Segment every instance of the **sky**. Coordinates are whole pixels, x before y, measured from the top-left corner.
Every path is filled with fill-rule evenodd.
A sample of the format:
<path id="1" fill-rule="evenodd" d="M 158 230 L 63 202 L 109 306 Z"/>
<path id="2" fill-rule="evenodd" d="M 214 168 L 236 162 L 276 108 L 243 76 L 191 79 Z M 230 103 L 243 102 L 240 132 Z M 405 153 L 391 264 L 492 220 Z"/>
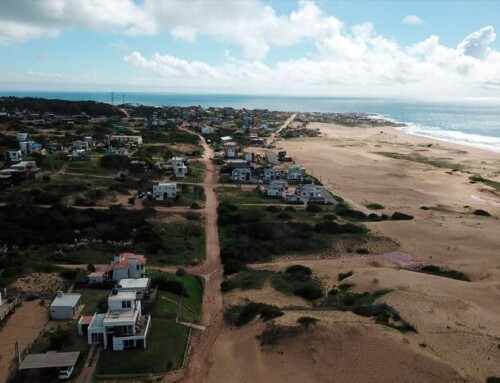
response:
<path id="1" fill-rule="evenodd" d="M 0 5 L 0 91 L 73 91 L 200 93 L 315 96 L 417 97 L 483 97 L 500 98 L 500 42 L 495 36 L 500 27 L 500 1 L 394 1 L 339 1 L 179 0 L 1 0 Z"/>

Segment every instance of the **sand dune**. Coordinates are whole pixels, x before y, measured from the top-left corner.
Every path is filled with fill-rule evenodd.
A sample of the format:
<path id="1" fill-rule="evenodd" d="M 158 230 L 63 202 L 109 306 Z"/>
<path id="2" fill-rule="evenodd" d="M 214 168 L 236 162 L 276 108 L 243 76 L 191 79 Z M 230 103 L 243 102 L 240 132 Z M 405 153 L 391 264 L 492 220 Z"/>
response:
<path id="1" fill-rule="evenodd" d="M 409 263 L 434 264 L 458 270 L 467 274 L 473 282 L 460 281 L 403 270 L 401 264 L 373 252 L 367 256 L 357 256 L 339 251 L 333 259 L 295 261 L 285 258 L 281 261 L 255 267 L 279 271 L 289 265 L 298 263 L 311 267 L 327 289 L 337 284 L 337 273 L 352 270 L 355 274 L 349 278 L 357 292 L 391 289 L 391 293 L 382 298 L 418 329 L 418 334 L 405 334 L 374 324 L 372 320 L 349 313 L 309 313 L 321 319 L 321 324 L 313 331 L 282 340 L 272 348 L 262 348 L 255 337 L 262 331 L 263 324 L 253 324 L 238 330 L 225 328 L 210 357 L 209 382 L 310 382 L 452 382 L 459 381 L 484 382 L 487 376 L 500 376 L 500 196 L 482 183 L 470 184 L 469 176 L 476 174 L 499 182 L 500 154 L 420 137 L 411 136 L 392 128 L 343 127 L 335 125 L 311 124 L 323 131 L 323 137 L 282 140 L 277 143 L 334 193 L 340 195 L 354 207 L 367 212 L 367 203 L 378 203 L 385 206 L 383 213 L 390 214 L 396 211 L 414 215 L 413 221 L 391 221 L 366 224 L 373 233 L 390 238 L 398 244 L 398 250 L 411 256 Z M 282 299 L 269 286 L 259 292 L 231 292 L 225 301 L 226 305 L 245 297 L 279 305 L 297 299 L 288 297 Z M 290 324 L 296 321 L 298 313 L 288 311 L 277 323 Z M 410 160 L 389 158 L 376 152 L 403 154 Z M 485 209 L 493 217 L 482 217 L 472 214 L 475 209 Z"/>

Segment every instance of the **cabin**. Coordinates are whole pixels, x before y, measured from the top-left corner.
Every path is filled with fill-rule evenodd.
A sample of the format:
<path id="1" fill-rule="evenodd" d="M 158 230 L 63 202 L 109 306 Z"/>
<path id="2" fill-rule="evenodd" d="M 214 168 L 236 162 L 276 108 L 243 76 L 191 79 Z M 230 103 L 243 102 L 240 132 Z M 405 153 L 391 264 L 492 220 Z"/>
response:
<path id="1" fill-rule="evenodd" d="M 68 294 L 58 291 L 56 296 L 50 306 L 50 315 L 51 319 L 56 320 L 70 320 L 75 316 L 79 309 L 81 305 L 81 294 L 73 293 Z"/>

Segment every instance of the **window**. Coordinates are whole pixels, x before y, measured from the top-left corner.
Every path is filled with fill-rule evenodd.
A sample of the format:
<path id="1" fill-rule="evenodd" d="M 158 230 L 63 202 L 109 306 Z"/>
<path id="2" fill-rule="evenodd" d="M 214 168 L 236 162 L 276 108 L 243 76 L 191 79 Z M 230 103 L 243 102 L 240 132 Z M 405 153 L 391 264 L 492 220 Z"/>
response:
<path id="1" fill-rule="evenodd" d="M 131 308 L 131 301 L 122 301 L 122 308 Z"/>

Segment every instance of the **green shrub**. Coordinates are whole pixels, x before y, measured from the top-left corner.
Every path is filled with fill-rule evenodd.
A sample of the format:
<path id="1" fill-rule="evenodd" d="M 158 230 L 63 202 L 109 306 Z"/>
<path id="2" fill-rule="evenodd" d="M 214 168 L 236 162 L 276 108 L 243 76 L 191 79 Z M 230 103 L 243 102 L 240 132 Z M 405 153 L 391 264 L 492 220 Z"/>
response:
<path id="1" fill-rule="evenodd" d="M 297 288 L 293 291 L 294 295 L 296 295 L 309 300 L 316 300 L 323 297 L 323 292 L 321 288 L 315 283 L 313 282 L 309 282 Z"/>
<path id="2" fill-rule="evenodd" d="M 303 326 L 307 329 L 311 325 L 315 324 L 320 321 L 319 319 L 312 317 L 306 316 L 304 316 L 297 319 L 297 322 Z"/>
<path id="3" fill-rule="evenodd" d="M 322 219 L 326 221 L 330 221 L 338 219 L 336 218 L 338 217 L 334 214 L 325 214 Z"/>
<path id="4" fill-rule="evenodd" d="M 72 281 L 75 279 L 79 271 L 76 269 L 63 269 L 59 274 L 61 277 L 67 280 Z"/>
<path id="5" fill-rule="evenodd" d="M 286 212 L 280 212 L 277 216 L 278 219 L 283 220 L 290 220 L 292 217 L 293 216 Z"/>
<path id="6" fill-rule="evenodd" d="M 273 305 L 269 305 L 262 303 L 249 302 L 244 306 L 242 307 L 240 312 L 235 323 L 236 326 L 240 326 L 248 323 L 254 319 L 258 314 L 264 322 L 284 315 L 284 314 L 278 307 Z"/>
<path id="7" fill-rule="evenodd" d="M 452 279 L 460 280 L 465 281 L 470 281 L 470 278 L 465 274 L 461 272 L 451 269 L 443 269 L 438 266 L 434 265 L 424 265 L 417 270 L 420 272 L 435 275 Z"/>
<path id="8" fill-rule="evenodd" d="M 365 213 L 351 209 L 347 206 L 342 204 L 338 204 L 335 210 L 335 211 L 337 215 L 346 218 L 352 218 L 360 220 L 364 220 L 368 217 Z"/>
<path id="9" fill-rule="evenodd" d="M 377 210 L 385 209 L 386 208 L 382 205 L 377 203 L 369 203 L 371 204 L 367 204 L 366 206 L 368 209 Z"/>
<path id="10" fill-rule="evenodd" d="M 293 265 L 288 267 L 287 267 L 285 271 L 288 274 L 298 275 L 302 275 L 311 276 L 312 274 L 312 270 L 308 267 L 301 265 Z"/>
<path id="11" fill-rule="evenodd" d="M 500 383 L 500 377 L 495 377 L 491 376 L 486 379 L 486 383 Z"/>
<path id="12" fill-rule="evenodd" d="M 392 220 L 412 220 L 414 217 L 410 215 L 404 213 L 398 212 L 394 212 L 391 217 Z"/>
<path id="13" fill-rule="evenodd" d="M 266 210 L 270 212 L 275 213 L 282 211 L 282 209 L 280 207 L 272 205 L 273 206 L 270 206 L 266 207 Z"/>
<path id="14" fill-rule="evenodd" d="M 243 263 L 237 260 L 231 259 L 224 264 L 224 275 L 229 275 L 237 273 L 243 271 L 247 270 L 247 266 Z"/>
<path id="15" fill-rule="evenodd" d="M 474 211 L 473 214 L 478 216 L 482 216 L 489 217 L 492 215 L 486 211 L 481 209 L 478 209 Z"/>
<path id="16" fill-rule="evenodd" d="M 298 210 L 294 207 L 292 206 L 288 206 L 283 209 L 286 211 L 291 212 L 295 212 Z"/>
<path id="17" fill-rule="evenodd" d="M 307 204 L 306 211 L 313 213 L 318 213 L 322 211 L 322 207 L 317 204 Z"/>
<path id="18" fill-rule="evenodd" d="M 363 255 L 369 254 L 369 250 L 365 248 L 359 248 L 354 251 L 358 254 Z"/>
<path id="19" fill-rule="evenodd" d="M 338 280 L 339 282 L 353 275 L 353 271 L 349 271 L 345 273 L 342 273 L 342 272 L 338 274 Z"/>
<path id="20" fill-rule="evenodd" d="M 175 275 L 179 277 L 183 277 L 183 276 L 187 275 L 187 271 L 186 268 L 182 267 L 181 267 L 177 269 Z"/>

